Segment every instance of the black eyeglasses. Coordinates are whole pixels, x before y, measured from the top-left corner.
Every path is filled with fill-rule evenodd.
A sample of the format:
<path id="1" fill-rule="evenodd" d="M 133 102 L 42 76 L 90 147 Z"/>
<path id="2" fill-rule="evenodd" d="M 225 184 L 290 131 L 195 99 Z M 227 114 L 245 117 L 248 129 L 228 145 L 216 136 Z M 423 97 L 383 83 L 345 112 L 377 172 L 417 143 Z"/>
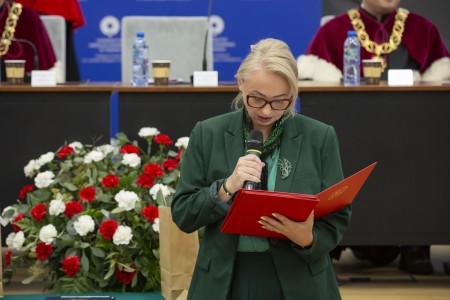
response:
<path id="1" fill-rule="evenodd" d="M 272 109 L 275 110 L 284 110 L 288 108 L 292 100 L 292 97 L 288 99 L 283 99 L 273 100 L 269 101 L 260 97 L 251 95 L 247 95 L 247 103 L 250 107 L 257 108 L 262 108 L 269 104 Z"/>

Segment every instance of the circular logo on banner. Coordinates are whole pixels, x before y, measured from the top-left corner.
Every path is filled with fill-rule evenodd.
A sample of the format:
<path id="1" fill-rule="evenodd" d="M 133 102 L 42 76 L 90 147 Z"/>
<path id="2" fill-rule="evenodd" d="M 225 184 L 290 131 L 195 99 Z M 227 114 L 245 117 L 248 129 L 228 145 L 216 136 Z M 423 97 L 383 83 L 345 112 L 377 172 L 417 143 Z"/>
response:
<path id="1" fill-rule="evenodd" d="M 100 31 L 105 35 L 109 37 L 111 37 L 119 33 L 120 29 L 120 22 L 118 18 L 114 16 L 105 16 L 100 22 Z"/>
<path id="2" fill-rule="evenodd" d="M 225 23 L 223 19 L 220 16 L 216 15 L 212 15 L 210 18 L 210 22 L 213 36 L 217 36 L 221 34 L 224 31 L 225 27 Z"/>

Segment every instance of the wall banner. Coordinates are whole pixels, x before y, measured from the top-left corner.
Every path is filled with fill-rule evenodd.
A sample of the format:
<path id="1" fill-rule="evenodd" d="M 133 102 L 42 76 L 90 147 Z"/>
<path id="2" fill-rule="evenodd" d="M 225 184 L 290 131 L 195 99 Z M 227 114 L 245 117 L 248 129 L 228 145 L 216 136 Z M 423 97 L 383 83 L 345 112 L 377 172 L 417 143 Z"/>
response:
<path id="1" fill-rule="evenodd" d="M 271 37 L 283 40 L 289 44 L 293 53 L 296 57 L 304 52 L 309 42 L 318 28 L 321 15 L 321 1 L 313 0 L 217 0 L 212 3 L 211 20 L 213 35 L 214 69 L 219 71 L 219 81 L 234 81 L 234 75 L 242 59 L 247 55 L 250 45 L 264 38 Z M 75 36 L 76 48 L 82 80 L 99 81 L 121 81 L 121 65 L 120 26 L 121 18 L 129 15 L 178 16 L 208 16 L 210 0 L 129 0 L 125 1 L 113 0 L 80 0 L 87 24 L 76 31 Z"/>

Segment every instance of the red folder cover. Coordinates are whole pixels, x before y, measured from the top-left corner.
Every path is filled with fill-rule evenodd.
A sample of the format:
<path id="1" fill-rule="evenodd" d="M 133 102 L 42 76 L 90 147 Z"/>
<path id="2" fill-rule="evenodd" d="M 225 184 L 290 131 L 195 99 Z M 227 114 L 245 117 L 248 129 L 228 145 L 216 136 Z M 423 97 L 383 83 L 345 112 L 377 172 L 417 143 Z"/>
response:
<path id="1" fill-rule="evenodd" d="M 295 221 L 305 221 L 313 209 L 316 220 L 345 206 L 351 203 L 370 174 L 377 163 L 376 162 L 350 176 L 316 195 L 311 195 L 282 192 L 255 190 L 247 190 L 243 189 L 239 190 L 229 211 L 221 227 L 221 231 L 225 233 L 250 235 L 255 236 L 286 238 L 285 236 L 262 228 L 258 222 L 261 216 L 271 216 L 274 212 L 279 213 Z"/>

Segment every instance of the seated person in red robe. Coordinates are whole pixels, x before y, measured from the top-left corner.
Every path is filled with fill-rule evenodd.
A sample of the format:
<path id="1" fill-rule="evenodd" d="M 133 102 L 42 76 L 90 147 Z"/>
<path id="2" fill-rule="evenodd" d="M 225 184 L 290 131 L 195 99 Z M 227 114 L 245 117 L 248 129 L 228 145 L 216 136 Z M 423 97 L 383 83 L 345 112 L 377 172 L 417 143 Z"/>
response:
<path id="1" fill-rule="evenodd" d="M 386 66 L 381 79 L 387 79 L 387 69 L 413 69 L 415 81 L 438 81 L 450 79 L 450 60 L 448 51 L 436 26 L 422 16 L 399 8 L 400 0 L 362 0 L 361 6 L 330 20 L 319 29 L 309 46 L 305 55 L 298 56 L 299 79 L 307 79 L 319 81 L 339 82 L 342 77 L 343 63 L 343 44 L 349 30 L 359 31 L 352 24 L 350 17 L 356 22 L 362 22 L 365 28 L 365 32 L 369 38 L 367 42 L 361 41 L 361 59 L 371 59 L 377 56 L 383 59 Z M 374 50 L 369 47 L 370 41 L 378 45 L 388 42 L 394 38 L 398 38 L 399 44 L 384 50 L 377 46 Z M 403 34 L 393 30 L 394 25 L 404 27 Z M 396 16 L 402 14 L 407 16 L 401 20 L 396 22 Z M 360 32 L 364 33 L 361 28 Z"/>
<path id="2" fill-rule="evenodd" d="M 62 16 L 66 21 L 66 81 L 80 81 L 80 76 L 78 63 L 75 46 L 74 35 L 77 28 L 84 26 L 86 23 L 81 7 L 78 0 L 51 0 L 53 1 L 45 0 L 15 0 L 18 2 L 27 7 L 31 8 L 40 14 L 45 15 L 55 15 Z"/>
<path id="3" fill-rule="evenodd" d="M 438 81 L 450 79 L 450 60 L 448 51 L 436 26 L 423 17 L 403 9 L 399 8 L 400 0 L 362 0 L 361 6 L 334 18 L 323 25 L 318 31 L 307 49 L 306 54 L 298 57 L 299 80 L 307 80 L 337 82 L 341 80 L 343 72 L 343 46 L 349 30 L 354 30 L 369 37 L 367 41 L 361 41 L 361 59 L 381 58 L 385 66 L 381 79 L 387 79 L 387 69 L 413 69 L 415 81 Z M 382 265 L 393 261 L 401 252 L 400 268 L 412 273 L 421 274 L 429 274 L 433 272 L 433 267 L 430 261 L 430 246 L 424 246 L 352 246 L 351 249 L 358 258 L 367 259 L 377 265 Z M 395 41 L 388 50 L 378 46 L 391 40 Z M 342 248 L 338 247 L 333 253 L 335 258 L 339 258 Z M 363 24 L 363 28 L 358 29 L 353 26 L 352 21 L 357 24 Z M 370 48 L 370 41 L 374 42 L 377 46 Z M 403 27 L 404 31 L 394 30 Z"/>
<path id="4" fill-rule="evenodd" d="M 0 55 L 2 62 L 2 81 L 6 80 L 4 65 L 4 60 L 13 59 L 26 59 L 25 70 L 26 76 L 29 79 L 32 70 L 45 70 L 54 69 L 57 73 L 57 61 L 49 38 L 46 30 L 38 14 L 34 11 L 10 0 L 0 0 Z M 10 26 L 5 26 L 7 24 Z"/>

